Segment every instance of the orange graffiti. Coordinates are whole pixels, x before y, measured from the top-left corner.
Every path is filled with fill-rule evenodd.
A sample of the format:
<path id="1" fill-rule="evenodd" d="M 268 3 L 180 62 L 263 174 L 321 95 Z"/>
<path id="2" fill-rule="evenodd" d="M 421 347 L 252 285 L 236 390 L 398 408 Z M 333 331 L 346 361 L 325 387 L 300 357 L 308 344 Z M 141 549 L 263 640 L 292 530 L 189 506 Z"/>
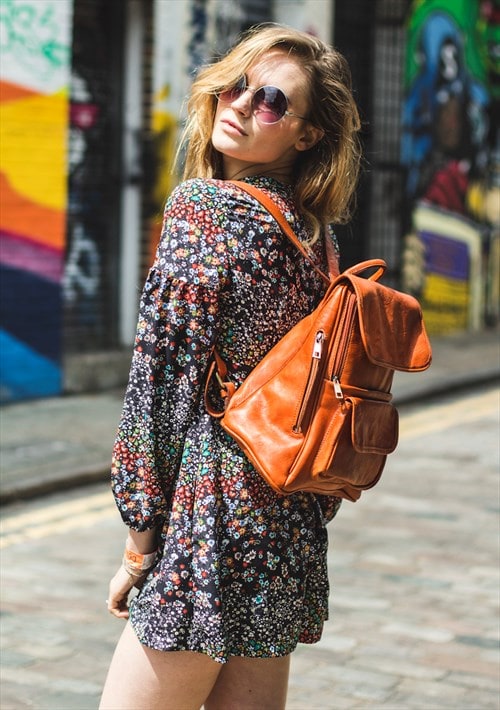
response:
<path id="1" fill-rule="evenodd" d="M 2 196 L 2 205 L 0 225 L 3 230 L 28 237 L 35 242 L 61 249 L 65 246 L 65 222 L 66 216 L 63 211 L 52 209 L 36 203 L 14 190 L 4 174 L 0 172 L 0 192 Z"/>
<path id="2" fill-rule="evenodd" d="M 4 80 L 0 80 L 0 103 L 5 103 L 11 101 L 37 96 L 39 92 L 34 91 L 16 84 Z"/>

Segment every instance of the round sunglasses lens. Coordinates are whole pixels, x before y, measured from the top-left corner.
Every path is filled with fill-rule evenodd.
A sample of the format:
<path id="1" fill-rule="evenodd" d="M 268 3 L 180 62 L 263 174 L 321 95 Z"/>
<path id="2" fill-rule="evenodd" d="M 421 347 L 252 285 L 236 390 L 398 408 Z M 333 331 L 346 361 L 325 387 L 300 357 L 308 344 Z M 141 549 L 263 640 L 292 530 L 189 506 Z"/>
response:
<path id="1" fill-rule="evenodd" d="M 227 89 L 223 90 L 217 94 L 219 100 L 225 103 L 230 103 L 236 100 L 243 94 L 246 89 L 246 83 L 243 77 L 237 84 Z"/>
<path id="2" fill-rule="evenodd" d="M 270 86 L 264 86 L 255 93 L 253 99 L 253 109 L 259 121 L 263 123 L 270 124 L 278 122 L 285 115 L 287 108 L 287 100 L 285 95 L 279 88 Z"/>

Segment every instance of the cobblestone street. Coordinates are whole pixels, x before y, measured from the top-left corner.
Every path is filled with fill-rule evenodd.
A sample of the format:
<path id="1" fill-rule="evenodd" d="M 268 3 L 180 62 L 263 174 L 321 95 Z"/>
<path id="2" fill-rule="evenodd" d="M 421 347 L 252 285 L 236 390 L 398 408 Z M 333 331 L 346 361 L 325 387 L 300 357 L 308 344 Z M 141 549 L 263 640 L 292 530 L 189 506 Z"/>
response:
<path id="1" fill-rule="evenodd" d="M 397 452 L 390 457 L 381 483 L 354 504 L 345 503 L 336 521 L 330 527 L 331 620 L 327 623 L 322 641 L 315 646 L 301 646 L 293 656 L 288 710 L 335 710 L 365 708 L 376 710 L 499 710 L 498 599 L 499 578 L 498 505 L 498 390 L 488 388 L 401 411 L 401 439 Z M 2 710 L 89 710 L 96 708 L 107 666 L 122 624 L 105 612 L 107 579 L 118 563 L 125 533 L 106 486 L 99 485 L 3 508 L 2 568 L 3 604 L 2 627 Z"/>

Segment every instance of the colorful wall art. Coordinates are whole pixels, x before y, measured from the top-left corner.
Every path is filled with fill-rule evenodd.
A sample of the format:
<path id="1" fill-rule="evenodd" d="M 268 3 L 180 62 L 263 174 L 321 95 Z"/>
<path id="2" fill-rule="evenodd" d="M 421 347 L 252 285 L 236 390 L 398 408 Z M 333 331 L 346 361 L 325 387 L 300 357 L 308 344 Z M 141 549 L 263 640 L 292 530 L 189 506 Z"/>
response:
<path id="1" fill-rule="evenodd" d="M 0 221 L 1 241 L 0 260 L 1 316 L 0 343 L 0 394 L 2 402 L 58 394 L 61 388 L 62 282 L 65 248 L 67 189 L 68 88 L 70 72 L 71 22 L 72 2 L 67 0 L 3 0 L 0 6 L 0 29 L 2 61 L 0 65 L 0 88 L 1 202 Z"/>

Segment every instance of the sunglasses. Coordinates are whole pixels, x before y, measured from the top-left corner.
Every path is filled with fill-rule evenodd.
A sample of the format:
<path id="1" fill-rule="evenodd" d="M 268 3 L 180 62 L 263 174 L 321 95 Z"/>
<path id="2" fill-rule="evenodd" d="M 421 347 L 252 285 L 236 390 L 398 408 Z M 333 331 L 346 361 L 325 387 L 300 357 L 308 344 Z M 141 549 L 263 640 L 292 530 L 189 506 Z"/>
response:
<path id="1" fill-rule="evenodd" d="M 235 85 L 216 93 L 217 97 L 220 102 L 229 104 L 235 101 L 247 91 L 252 93 L 251 109 L 253 114 L 260 123 L 268 125 L 276 123 L 286 116 L 293 116 L 305 120 L 309 120 L 304 117 L 290 111 L 288 111 L 288 98 L 282 90 L 273 86 L 264 86 L 257 89 L 253 89 L 246 85 L 246 78 L 242 77 Z"/>

